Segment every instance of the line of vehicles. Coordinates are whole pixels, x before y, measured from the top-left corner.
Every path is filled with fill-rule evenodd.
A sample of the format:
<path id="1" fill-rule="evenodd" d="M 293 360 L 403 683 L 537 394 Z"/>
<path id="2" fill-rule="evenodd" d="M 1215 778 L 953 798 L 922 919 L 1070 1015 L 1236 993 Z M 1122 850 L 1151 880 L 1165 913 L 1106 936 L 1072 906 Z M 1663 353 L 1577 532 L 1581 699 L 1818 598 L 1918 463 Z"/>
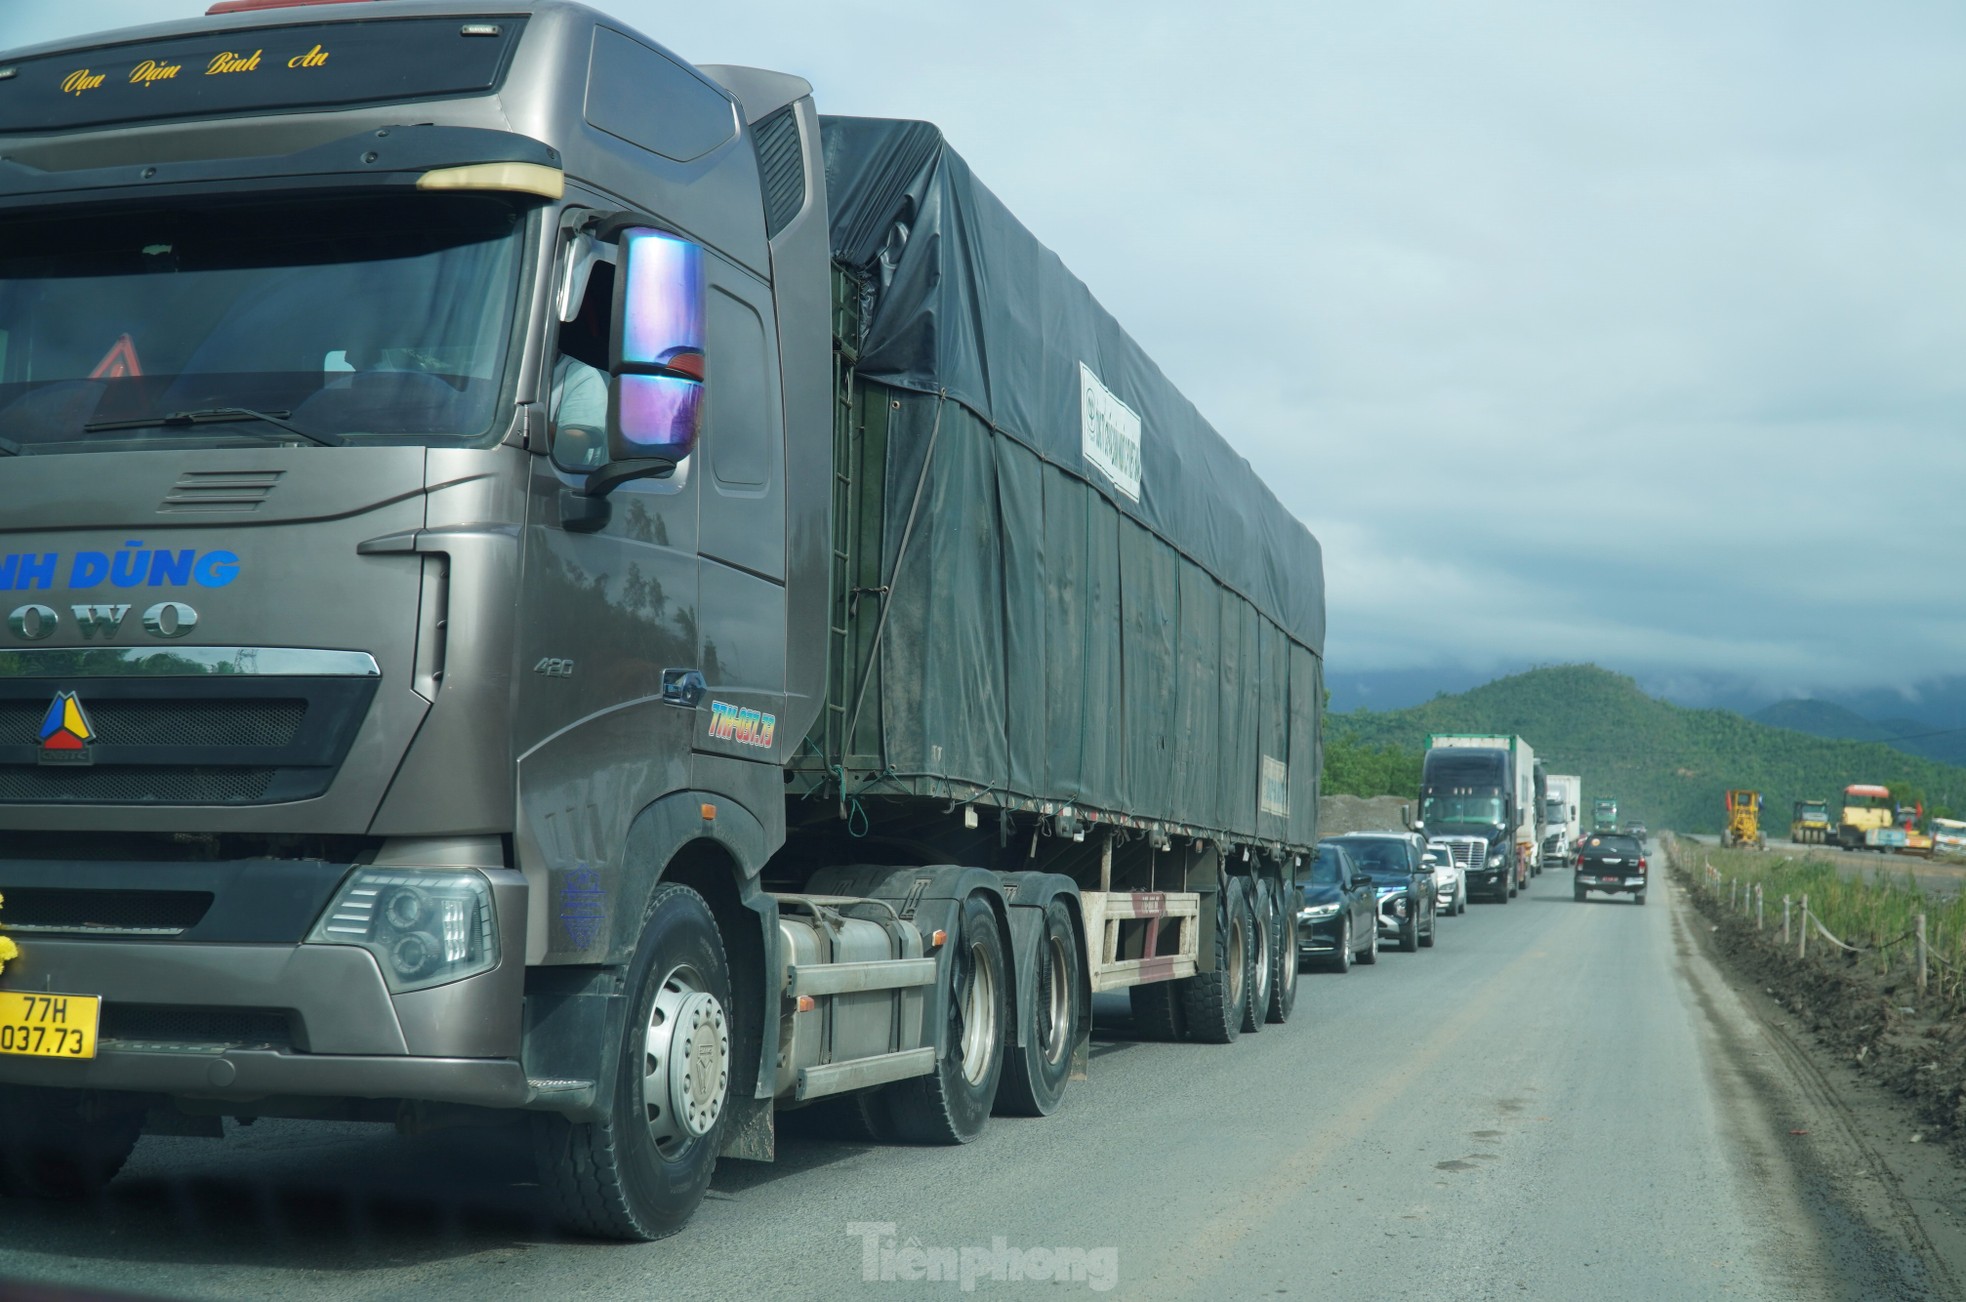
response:
<path id="1" fill-rule="evenodd" d="M 1792 844 L 1833 846 L 1846 850 L 1906 854 L 1925 857 L 1966 855 L 1966 821 L 1929 815 L 1922 803 L 1897 801 L 1888 786 L 1856 782 L 1845 787 L 1838 802 L 1823 797 L 1794 800 L 1788 837 Z M 1724 794 L 1725 821 L 1720 844 L 1726 847 L 1767 848 L 1767 831 L 1762 821 L 1763 795 L 1752 789 L 1728 789 Z"/>
<path id="2" fill-rule="evenodd" d="M 1628 895 L 1642 906 L 1649 876 L 1643 823 L 1619 826 L 1617 799 L 1603 795 L 1592 801 L 1589 830 L 1583 826 L 1585 799 L 1581 776 L 1547 773 L 1524 738 L 1508 734 L 1466 733 L 1429 735 L 1423 765 L 1417 817 L 1407 816 L 1404 828 L 1354 832 L 1321 839 L 1300 886 L 1299 959 L 1346 973 L 1355 964 L 1375 964 L 1383 944 L 1411 952 L 1435 945 L 1440 917 L 1465 914 L 1472 899 L 1505 904 L 1546 870 L 1572 870 L 1574 898 L 1581 902 L 1594 892 Z"/>

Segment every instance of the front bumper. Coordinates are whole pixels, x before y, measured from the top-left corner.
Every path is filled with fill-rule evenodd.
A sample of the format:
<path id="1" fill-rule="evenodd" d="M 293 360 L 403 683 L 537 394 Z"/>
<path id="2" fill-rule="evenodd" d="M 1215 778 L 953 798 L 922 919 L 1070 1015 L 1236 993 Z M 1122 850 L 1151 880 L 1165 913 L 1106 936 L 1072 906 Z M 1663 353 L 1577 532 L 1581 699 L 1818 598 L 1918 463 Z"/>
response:
<path id="1" fill-rule="evenodd" d="M 1577 872 L 1573 878 L 1577 889 L 1589 891 L 1600 891 L 1610 893 L 1634 893 L 1646 889 L 1648 877 L 1642 874 L 1615 874 L 1603 871 Z"/>
<path id="2" fill-rule="evenodd" d="M 135 1092 L 241 1101 L 281 1096 L 424 1100 L 496 1107 L 523 1106 L 531 1094 L 520 1056 L 524 977 L 524 883 L 517 873 L 491 871 L 503 960 L 491 971 L 426 989 L 392 994 L 372 953 L 352 946 L 283 943 L 231 944 L 162 940 L 17 937 L 22 954 L 0 974 L 0 989 L 99 996 L 102 1001 L 96 1058 L 71 1060 L 0 1054 L 0 1083 Z"/>
<path id="3" fill-rule="evenodd" d="M 1512 883 L 1513 869 L 1509 867 L 1484 868 L 1467 872 L 1468 889 L 1471 893 L 1478 891 L 1488 895 L 1505 897 Z"/>
<path id="4" fill-rule="evenodd" d="M 1298 923 L 1298 952 L 1304 955 L 1328 954 L 1337 952 L 1341 944 L 1343 915 L 1339 913 L 1327 917 L 1310 920 L 1300 917 Z"/>

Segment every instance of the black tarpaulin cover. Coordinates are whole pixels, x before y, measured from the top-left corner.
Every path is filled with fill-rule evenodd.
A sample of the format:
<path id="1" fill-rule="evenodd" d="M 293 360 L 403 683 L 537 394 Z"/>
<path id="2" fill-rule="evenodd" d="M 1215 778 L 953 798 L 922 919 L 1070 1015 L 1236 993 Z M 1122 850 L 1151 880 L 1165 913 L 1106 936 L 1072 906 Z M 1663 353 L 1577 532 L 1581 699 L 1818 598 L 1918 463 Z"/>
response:
<path id="1" fill-rule="evenodd" d="M 835 257 L 874 276 L 877 292 L 857 367 L 861 377 L 924 393 L 941 391 L 1056 464 L 1089 476 L 1114 503 L 1194 559 L 1321 657 L 1326 622 L 1320 545 L 1069 270 L 973 174 L 932 123 L 826 116 L 821 123 Z M 1080 361 L 1142 418 L 1142 490 L 1135 504 L 1086 466 L 1081 452 Z"/>
<path id="2" fill-rule="evenodd" d="M 891 780 L 955 779 L 1014 796 L 1069 800 L 1123 814 L 1302 845 L 1315 837 L 1324 603 L 1321 551 L 1315 541 L 1077 279 L 970 172 L 932 124 L 829 116 L 821 122 L 835 256 L 864 275 L 871 295 L 863 319 L 857 382 L 883 386 L 878 416 L 885 429 L 882 573 L 893 578 L 869 722 L 880 738 L 879 766 Z M 1137 496 L 1086 456 L 1081 365 L 1139 418 Z"/>

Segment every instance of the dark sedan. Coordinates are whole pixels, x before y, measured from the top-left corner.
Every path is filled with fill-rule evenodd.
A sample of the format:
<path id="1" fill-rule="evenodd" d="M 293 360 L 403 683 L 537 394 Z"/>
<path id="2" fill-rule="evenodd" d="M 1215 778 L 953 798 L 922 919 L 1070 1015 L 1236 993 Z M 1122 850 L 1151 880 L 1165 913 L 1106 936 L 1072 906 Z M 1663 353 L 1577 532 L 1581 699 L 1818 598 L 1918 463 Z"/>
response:
<path id="1" fill-rule="evenodd" d="M 1432 869 L 1422 861 L 1423 845 L 1411 833 L 1350 833 L 1320 844 L 1338 844 L 1372 880 L 1378 899 L 1378 936 L 1398 942 L 1400 948 L 1409 952 L 1435 944 L 1437 924 L 1437 893 Z"/>
<path id="2" fill-rule="evenodd" d="M 1348 972 L 1353 962 L 1375 963 L 1378 955 L 1377 892 L 1371 877 L 1357 868 L 1344 848 L 1329 841 L 1318 844 L 1307 876 L 1302 880 L 1300 910 L 1298 916 L 1299 959 L 1322 961 L 1340 973 Z"/>
<path id="3" fill-rule="evenodd" d="M 1631 894 L 1635 903 L 1644 904 L 1649 877 L 1648 867 L 1639 838 L 1623 833 L 1605 833 L 1586 837 L 1580 846 L 1574 868 L 1574 899 L 1582 903 L 1591 891 Z"/>

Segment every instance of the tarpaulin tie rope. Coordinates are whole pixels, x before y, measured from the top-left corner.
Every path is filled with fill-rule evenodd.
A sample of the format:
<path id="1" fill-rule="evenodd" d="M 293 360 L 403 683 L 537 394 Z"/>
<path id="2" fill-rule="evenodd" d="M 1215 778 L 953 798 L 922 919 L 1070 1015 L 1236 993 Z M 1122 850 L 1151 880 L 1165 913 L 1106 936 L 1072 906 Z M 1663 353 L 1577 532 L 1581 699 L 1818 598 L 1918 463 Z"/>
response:
<path id="1" fill-rule="evenodd" d="M 851 745 L 873 672 L 877 664 L 883 636 L 892 607 L 891 594 L 908 552 L 935 452 L 948 395 L 946 388 L 938 391 L 935 414 L 910 508 L 898 546 L 894 564 L 885 585 L 888 595 L 883 597 L 867 660 L 842 737 L 842 748 Z M 843 819 L 848 818 L 848 801 L 842 780 L 840 814 Z"/>

